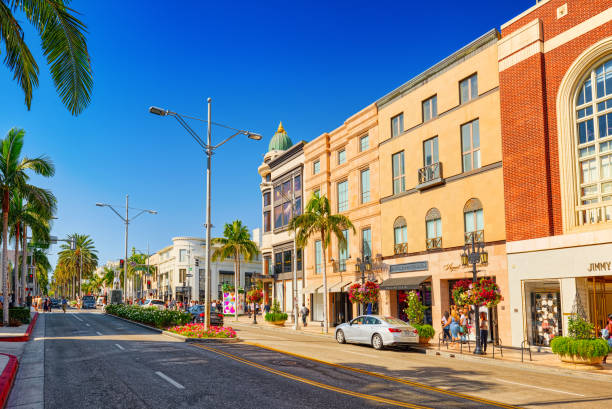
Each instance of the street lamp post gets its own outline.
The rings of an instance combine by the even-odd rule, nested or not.
[[[206,241],[205,246],[206,250],[205,271],[205,330],[210,328],[210,250],[211,220],[211,161],[214,151],[237,135],[244,135],[253,140],[262,140],[262,135],[244,130],[237,129],[211,122],[211,106],[212,98],[207,98],[208,113],[206,122],[207,124],[207,139],[205,143],[199,135],[187,124],[182,115],[172,111],[153,106],[149,108],[149,113],[161,116],[173,116],[179,123],[194,139],[203,149],[207,157],[206,182],[206,220],[205,224],[206,230]],[[233,130],[236,132],[216,145],[212,145],[211,138],[211,128],[212,124]],[[236,293],[237,295],[238,283],[236,283]],[[201,119],[193,118],[202,121]]]
[[[471,234],[471,243],[465,244],[463,252],[461,255],[461,261],[463,266],[472,265],[473,283],[477,283],[477,264],[482,263],[486,264],[488,261],[488,254],[485,250],[485,246],[483,242],[476,242],[475,238],[475,234]],[[475,326],[476,338],[476,345],[473,353],[477,355],[483,355],[484,353],[481,348],[479,308],[480,306],[474,305]]]
[[[127,300],[127,269],[128,247],[128,229],[129,223],[145,212],[151,214],[157,214],[157,211],[144,209],[133,209],[136,210],[140,210],[140,212],[130,219],[129,216],[129,195],[126,194],[125,217],[121,216],[121,215],[112,205],[104,203],[96,203],[96,206],[101,207],[107,207],[111,209],[125,224],[125,247],[124,270],[123,301],[125,303]]]

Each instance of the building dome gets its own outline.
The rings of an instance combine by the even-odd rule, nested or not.
[[[291,140],[288,136],[282,125],[282,122],[280,122],[278,129],[272,138],[270,142],[268,152],[276,150],[283,151],[289,149],[293,144]]]

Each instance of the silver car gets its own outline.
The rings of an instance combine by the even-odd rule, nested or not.
[[[343,323],[336,327],[335,336],[337,342],[343,344],[347,342],[352,343],[359,343],[372,345],[377,350],[383,349],[386,346],[397,346],[402,345],[415,344],[419,342],[418,334],[416,329],[405,322],[393,317],[374,315],[365,315],[357,317],[348,323]]]

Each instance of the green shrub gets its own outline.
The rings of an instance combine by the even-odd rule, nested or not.
[[[413,325],[418,332],[419,338],[425,339],[428,338],[434,338],[435,332],[434,328],[431,325],[427,324],[421,324],[419,325]]]
[[[283,321],[287,320],[288,316],[288,314],[287,313],[283,313],[280,309],[280,305],[278,300],[274,300],[271,308],[270,312],[266,313],[265,318],[264,316],[265,321],[271,322],[278,321]]]
[[[30,323],[30,309],[26,307],[15,307],[13,308],[9,308],[9,320],[12,319],[17,320],[24,324]],[[3,311],[0,307],[0,317],[4,316],[3,315]]]
[[[415,326],[423,324],[424,320],[424,313],[429,307],[425,306],[421,301],[418,292],[413,290],[408,293],[406,301],[407,307],[403,311],[407,316],[410,323]]]
[[[568,333],[570,337],[577,339],[592,339],[594,336],[594,324],[593,324],[578,316],[573,315],[568,318]]]
[[[175,325],[183,325],[191,321],[191,314],[182,311],[170,310],[160,310],[154,307],[146,308],[132,305],[110,304],[105,307],[106,313],[160,328],[166,328]]]
[[[584,358],[589,358],[605,356],[609,353],[609,348],[606,340],[600,338],[590,339],[577,339],[570,337],[555,337],[550,343],[553,353],[564,356],[578,356]]]

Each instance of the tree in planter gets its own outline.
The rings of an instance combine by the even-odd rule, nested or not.
[[[281,312],[280,307],[279,301],[278,300],[274,300],[270,312],[266,313],[265,318],[264,316],[265,321],[273,323],[286,321],[288,317],[288,314],[286,313]]]
[[[407,316],[410,323],[417,331],[420,339],[427,340],[434,338],[435,332],[432,326],[424,323],[425,312],[429,307],[426,306],[421,302],[420,297],[417,291],[413,290],[409,292],[406,300],[407,306],[404,310],[404,312]]]

